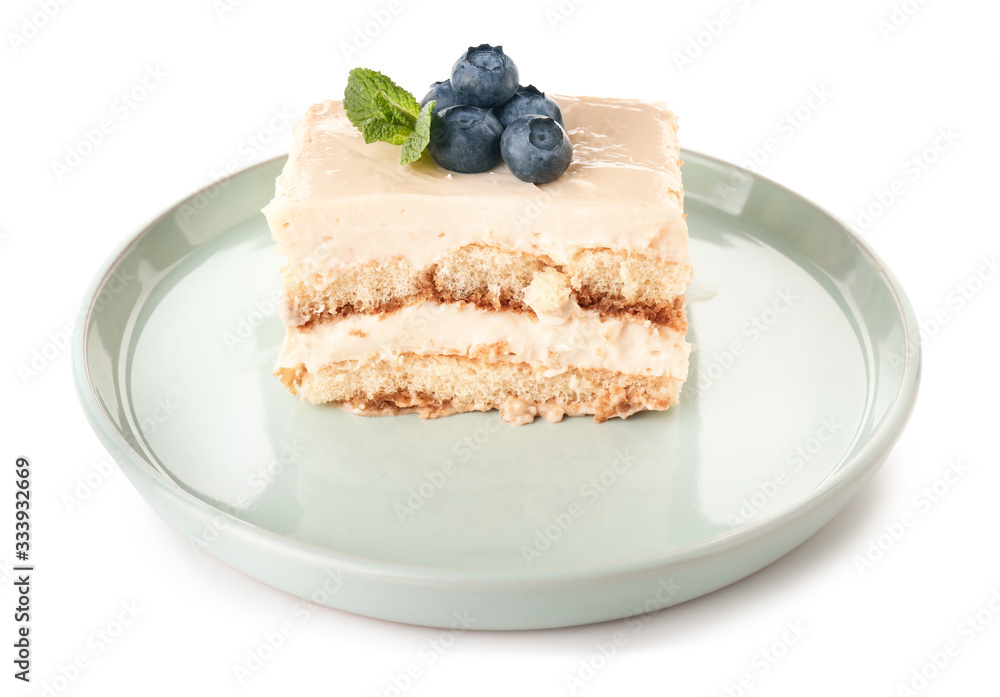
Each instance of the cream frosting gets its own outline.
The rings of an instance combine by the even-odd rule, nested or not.
[[[308,332],[289,329],[280,350],[278,368],[294,368],[303,364],[309,372],[315,372],[331,362],[386,359],[405,353],[428,355],[470,355],[498,344],[504,346],[493,359],[544,365],[553,375],[570,366],[586,369],[608,369],[630,374],[687,379],[689,348],[682,334],[665,326],[632,320],[604,319],[592,311],[578,309],[562,324],[546,324],[524,313],[488,311],[465,303],[428,303],[409,306],[388,315],[353,314],[336,321],[313,326]]]
[[[477,243],[546,256],[557,264],[566,264],[578,250],[589,248],[642,251],[662,259],[689,263],[675,116],[664,104],[620,99],[556,96],[575,152],[569,170],[555,182],[539,187],[516,179],[503,164],[481,174],[452,174],[439,167],[428,155],[414,165],[399,165],[399,147],[383,143],[366,144],[360,132],[346,119],[341,102],[328,100],[312,106],[294,127],[290,158],[276,184],[276,196],[264,210],[280,253],[301,267],[311,286],[322,287],[341,270],[366,261],[402,257],[416,268],[427,268],[451,249]]]

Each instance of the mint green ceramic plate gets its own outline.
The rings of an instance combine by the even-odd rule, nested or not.
[[[78,392],[91,425],[151,506],[197,547],[276,588],[350,612],[409,623],[494,629],[557,627],[626,617],[691,599],[741,579],[790,551],[832,518],[878,469],[903,428],[916,396],[920,361],[915,318],[898,284],[870,249],[833,218],[798,196],[765,179],[695,153],[685,153],[684,173],[696,283],[689,296],[692,371],[677,408],[596,425],[588,416],[513,428],[489,412],[421,422],[416,416],[365,419],[335,408],[302,404],[270,376],[283,330],[275,309],[280,262],[259,209],[271,198],[283,158],[245,170],[177,205],[135,233],[98,273],[86,299],[90,309],[75,338],[74,365]]]

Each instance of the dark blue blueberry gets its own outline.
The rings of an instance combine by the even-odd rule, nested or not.
[[[470,47],[453,66],[451,77],[451,84],[461,103],[487,108],[497,107],[508,101],[514,94],[519,82],[518,71],[513,61],[504,54],[501,46],[494,47],[487,44],[483,44],[477,47]]]
[[[561,125],[565,125],[558,105],[551,99],[545,97],[544,93],[530,85],[526,87],[520,86],[516,89],[514,96],[494,111],[502,125],[506,128],[511,122],[520,117],[529,114],[538,114],[551,117]]]
[[[572,160],[572,146],[566,133],[560,124],[550,117],[536,114],[527,114],[516,119],[504,130],[501,140],[501,153],[511,172],[521,180],[538,184],[544,184],[555,180],[565,172]]]
[[[428,92],[423,98],[420,103],[421,108],[430,101],[436,100],[436,104],[433,113],[437,113],[449,107],[461,104],[452,87],[450,80],[446,80],[433,83]]]
[[[456,172],[473,173],[486,171],[498,164],[501,158],[500,145],[503,128],[491,111],[477,107],[466,105],[456,105],[437,113],[431,124],[431,135],[428,147],[432,156],[441,167]]]

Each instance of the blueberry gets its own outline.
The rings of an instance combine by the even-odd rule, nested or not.
[[[544,93],[530,85],[526,87],[519,86],[511,99],[495,110],[496,115],[505,129],[511,122],[520,117],[529,114],[538,114],[551,117],[561,125],[565,125],[560,110],[555,101],[545,97]]]
[[[420,103],[421,108],[430,101],[436,100],[436,104],[433,113],[437,113],[445,109],[462,103],[455,94],[450,80],[446,80],[433,83],[428,92],[423,98]]]
[[[565,172],[572,158],[572,146],[563,127],[551,117],[535,114],[528,114],[515,119],[503,132],[501,140],[501,153],[511,172],[521,180],[538,184],[544,184],[555,180]]]
[[[504,54],[501,46],[494,47],[487,44],[482,44],[477,47],[470,47],[456,62],[452,69],[451,84],[461,103],[486,108],[498,107],[508,101],[514,94],[519,82],[518,71],[513,61]]]
[[[491,111],[477,107],[466,105],[456,105],[439,112],[432,120],[429,150],[436,162],[442,167],[451,171],[467,173],[483,172],[495,166],[501,160],[500,145],[503,128]]]

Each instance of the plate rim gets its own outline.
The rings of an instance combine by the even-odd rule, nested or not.
[[[374,578],[455,588],[472,585],[481,590],[484,584],[502,589],[547,588],[580,583],[583,578],[590,582],[639,576],[723,553],[789,526],[835,498],[860,479],[874,474],[903,431],[915,406],[921,377],[923,349],[916,316],[901,283],[866,240],[849,225],[822,206],[769,177],[704,153],[681,148],[681,159],[725,167],[766,184],[803,203],[834,222],[862,252],[875,273],[881,277],[893,299],[908,342],[899,387],[885,417],[868,440],[807,495],[790,507],[761,517],[719,535],[665,552],[647,555],[611,564],[550,569],[472,569],[425,565],[377,559],[353,554],[294,539],[245,521],[176,485],[124,439],[99,401],[87,365],[87,345],[91,322],[99,297],[99,290],[124,256],[170,214],[206,192],[256,169],[270,167],[287,158],[287,153],[249,165],[203,187],[173,203],[140,225],[112,250],[87,287],[81,305],[87,309],[73,330],[72,367],[75,390],[88,421],[104,447],[121,455],[117,462],[128,475],[136,475],[180,504],[207,516],[224,516],[235,529],[258,538],[253,543],[280,547],[280,554],[308,559],[314,566],[333,567],[359,578]]]

